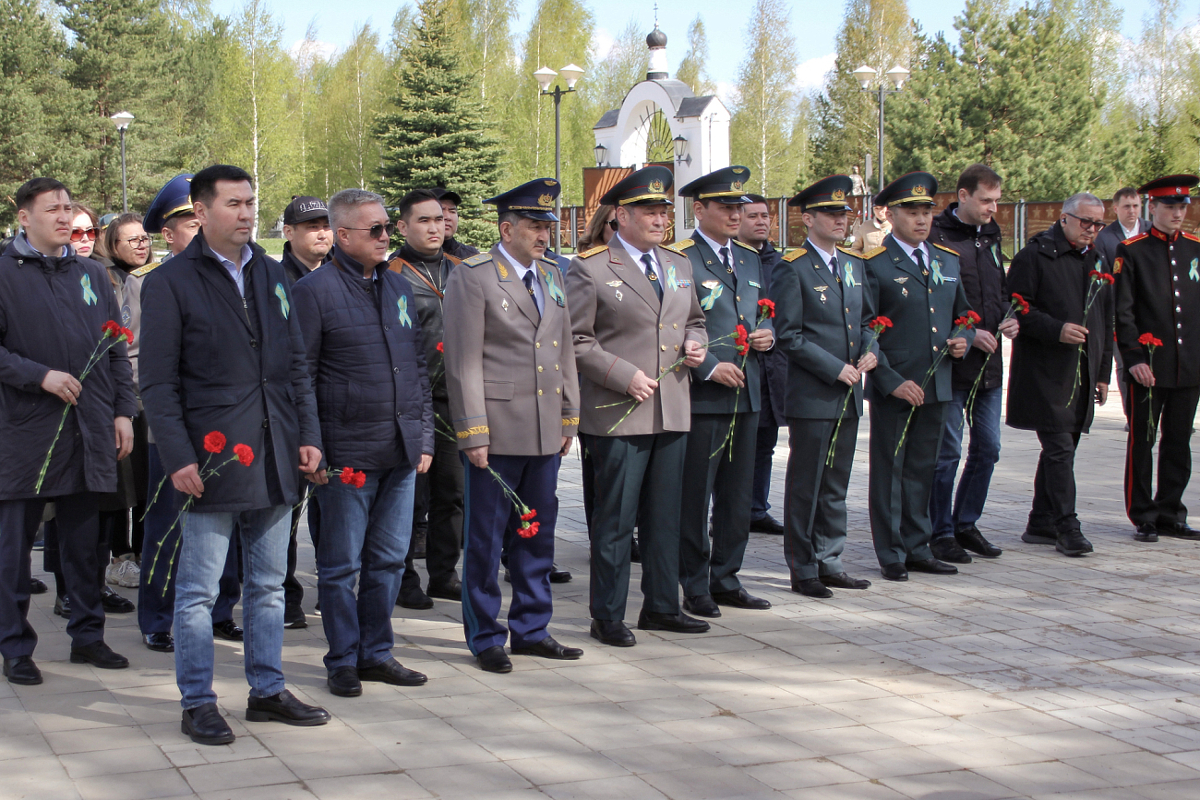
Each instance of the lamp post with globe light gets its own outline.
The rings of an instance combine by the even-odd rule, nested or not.
[[[877,88],[872,88],[870,84],[877,74],[877,70],[864,64],[851,73],[860,83],[860,91],[869,92],[877,95],[879,111],[878,134],[878,158],[879,188],[881,192],[885,185],[884,170],[884,106],[886,95],[900,92],[911,71],[898,65],[889,70],[886,75],[893,85],[894,89],[888,89],[882,80]]]
[[[122,111],[112,115],[111,119],[119,131],[120,141],[122,188],[122,201],[123,213],[128,213],[126,158],[126,152],[125,141],[126,131],[131,123],[135,119],[134,115],[126,111]]]
[[[540,94],[553,97],[555,112],[555,178],[561,187],[561,139],[560,106],[561,100],[564,95],[575,91],[575,84],[584,74],[584,70],[572,63],[563,67],[557,72],[544,66],[533,73],[540,88]],[[556,221],[554,227],[554,252],[558,253],[561,248],[561,221]],[[552,92],[548,89],[557,76],[561,76],[568,83],[565,90],[556,84]],[[555,216],[561,220],[561,190],[555,201]]]

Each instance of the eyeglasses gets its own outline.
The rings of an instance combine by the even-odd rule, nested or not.
[[[386,233],[386,237],[390,239],[395,230],[395,224],[391,222],[384,224],[378,224],[374,225],[369,228],[355,228],[342,226],[341,229],[352,230],[358,230],[367,231],[371,239],[379,239],[380,235]]]
[[[76,228],[72,229],[70,238],[71,242],[77,243],[86,239],[87,240],[95,241],[98,237],[98,230],[94,227],[90,227],[85,229]]]
[[[1082,228],[1086,230],[1090,228],[1098,231],[1104,228],[1105,224],[1102,220],[1100,221],[1086,219],[1064,211],[1064,214],[1077,220]]]
[[[135,248],[139,246],[147,245],[151,242],[151,238],[147,235],[143,235],[138,237],[133,237],[122,240],[130,246]]]

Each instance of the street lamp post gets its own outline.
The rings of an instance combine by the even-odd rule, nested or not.
[[[555,201],[555,216],[561,220],[561,140],[560,107],[561,99],[564,95],[575,91],[575,85],[585,71],[572,63],[561,68],[558,73],[544,66],[533,73],[540,88],[540,94],[553,97],[555,110],[555,178],[560,187],[560,191]],[[561,221],[556,221],[554,227],[554,250],[557,254],[561,247]],[[558,74],[567,82],[567,89],[563,90],[556,84],[552,92],[548,88]]]
[[[894,89],[887,89],[882,80],[877,88],[869,87],[877,73],[875,69],[864,64],[851,73],[860,82],[860,91],[869,92],[877,95],[879,112],[878,133],[878,154],[879,188],[880,192],[884,187],[884,109],[886,95],[901,92],[904,83],[910,74],[910,71],[898,65],[889,70],[886,74],[893,84]]]
[[[126,155],[125,138],[126,132],[131,122],[135,119],[134,115],[126,111],[116,113],[110,118],[118,129],[120,137],[122,188],[122,201],[123,213],[128,213]]]

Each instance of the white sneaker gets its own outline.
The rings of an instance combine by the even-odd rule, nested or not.
[[[118,585],[125,588],[137,588],[140,583],[140,568],[134,559],[134,555],[130,554],[122,557],[115,563],[109,565],[106,569],[106,582],[112,585]]]

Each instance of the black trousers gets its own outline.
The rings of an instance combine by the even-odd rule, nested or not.
[[[630,549],[635,525],[639,528],[642,574],[643,611],[678,614],[680,609],[679,593],[680,505],[687,433],[666,432],[657,434],[626,436],[587,436],[595,467],[595,486],[591,544],[591,581],[590,614],[596,620],[624,620],[630,580]]]
[[[916,407],[905,437],[904,430],[912,406],[892,397],[870,403],[870,443],[869,504],[872,533],[876,554],[881,566],[933,558],[929,545],[932,533],[929,505],[935,469],[945,425],[948,402],[931,403]],[[897,452],[897,447],[903,435],[905,444]]]
[[[1181,500],[1191,475],[1191,454],[1190,443],[1200,391],[1200,387],[1165,388],[1156,386],[1151,392],[1137,382],[1131,382],[1131,409],[1124,485],[1127,513],[1133,525],[1185,523],[1188,511]],[[1153,492],[1153,452],[1155,444],[1148,428],[1151,418],[1155,423],[1159,440],[1157,492]]]
[[[680,511],[680,582],[685,596],[698,596],[718,592],[736,591],[742,586],[737,574],[741,567],[749,537],[755,449],[758,432],[758,411],[738,414],[692,414],[690,431],[687,438]],[[712,502],[713,535],[710,543],[708,517],[710,497]],[[736,415],[731,444],[725,441]]]
[[[100,541],[98,518],[99,495],[91,492],[54,497],[62,569],[72,612],[66,629],[74,647],[82,647],[103,639],[105,617],[101,600],[107,544]],[[0,500],[0,654],[5,658],[33,655],[38,637],[27,619],[29,605],[31,573],[30,561],[31,549],[47,500]]]
[[[790,452],[786,474],[784,524],[784,553],[793,583],[844,572],[841,560],[848,528],[846,498],[856,446],[859,423],[857,413],[853,409],[842,421],[832,466],[826,464],[836,420],[788,418]]]
[[[428,574],[428,586],[444,585],[458,577],[457,571],[463,545],[464,505],[464,471],[456,440],[441,432],[442,423],[435,422],[435,448],[430,468],[427,473],[416,475],[413,530],[424,529],[426,533],[426,567]],[[401,595],[420,589],[420,577],[413,565],[413,554],[410,546],[405,563],[405,571],[401,581]],[[433,403],[435,416],[447,421],[451,419],[448,402],[435,399]]]
[[[1073,468],[1075,455],[1081,434],[1077,432],[1051,433],[1038,431],[1037,435],[1042,448],[1035,474],[1032,506],[1028,521],[1028,531],[1047,533],[1067,533],[1080,530],[1080,526],[1076,512],[1076,486]]]
[[[301,607],[304,595],[303,587],[295,575],[298,557],[298,531],[302,516],[307,513],[310,533],[315,548],[319,538],[319,524],[320,516],[319,505],[311,494],[315,486],[302,477],[300,483],[302,496],[308,502],[302,502],[292,511],[290,536],[287,554],[287,565],[283,584],[285,599],[285,607]]]

